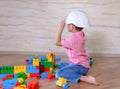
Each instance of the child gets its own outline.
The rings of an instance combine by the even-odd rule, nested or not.
[[[89,23],[88,17],[84,12],[80,11],[72,11],[65,20],[62,21],[60,26],[58,34],[56,40],[56,44],[57,46],[61,46],[65,48],[67,52],[67,54],[69,58],[69,63],[65,62],[62,62],[58,64],[59,69],[56,74],[56,78],[62,77],[67,79],[70,82],[79,83],[77,82],[82,81],[93,84],[98,85],[98,84],[95,78],[91,76],[86,76],[86,74],[87,74],[90,67],[89,64],[90,59],[88,54],[86,52],[85,47],[86,37],[83,31],[82,32],[83,28],[88,27]],[[70,37],[62,40],[61,37],[62,39],[62,33],[66,24],[67,24],[68,31],[73,33]]]

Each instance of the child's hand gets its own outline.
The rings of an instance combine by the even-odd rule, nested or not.
[[[66,24],[65,25],[65,20],[62,20],[60,26],[63,30],[64,28]]]

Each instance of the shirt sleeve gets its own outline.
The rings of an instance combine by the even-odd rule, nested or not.
[[[61,42],[62,46],[67,49],[72,49],[72,38],[71,37],[69,38],[63,39]]]

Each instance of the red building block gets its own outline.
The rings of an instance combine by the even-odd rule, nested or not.
[[[36,66],[36,69],[39,70],[39,66]]]
[[[47,79],[50,80],[55,78],[55,74],[51,74],[47,76]]]
[[[44,72],[50,72],[50,68],[44,68]]]
[[[36,77],[38,80],[40,78],[40,74],[30,74],[30,77]]]
[[[39,72],[40,70],[40,73],[44,72],[44,65],[40,65]]]
[[[20,86],[21,85],[18,81],[15,85],[16,86]]]
[[[4,81],[11,78],[14,78],[14,75],[10,74],[8,75],[5,76],[7,77],[2,78],[2,81]]]
[[[34,82],[30,82],[28,85],[28,89],[39,89],[39,85],[38,81],[32,81]]]
[[[25,61],[27,64],[29,60],[27,59]]]
[[[0,84],[0,89],[4,89],[5,88],[1,85]]]

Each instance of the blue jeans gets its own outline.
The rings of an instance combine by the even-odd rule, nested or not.
[[[89,69],[90,68],[85,68],[84,66],[76,64],[71,64],[67,62],[61,62],[58,64],[58,68],[59,68],[56,74],[56,78],[62,77],[67,79],[67,81],[75,83],[78,83],[79,79],[80,81],[81,76],[83,76],[87,74]]]

